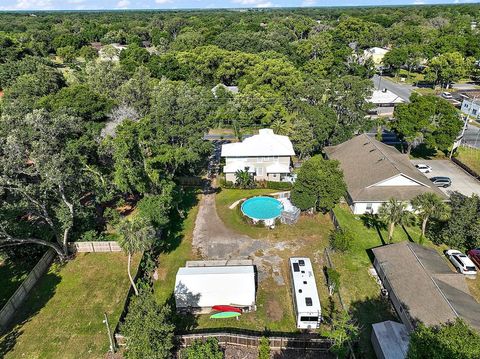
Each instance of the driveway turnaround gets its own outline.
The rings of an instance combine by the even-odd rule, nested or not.
[[[441,188],[442,191],[448,195],[453,191],[457,191],[467,196],[474,194],[480,195],[480,181],[477,180],[451,161],[447,160],[412,160],[413,165],[420,163],[427,164],[432,168],[432,172],[425,175],[429,178],[439,176],[449,177],[453,184],[447,188]]]

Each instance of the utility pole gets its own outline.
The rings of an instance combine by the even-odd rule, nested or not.
[[[449,158],[451,159],[453,154],[454,149],[460,146],[466,130],[468,126],[468,122],[470,117],[477,97],[475,96],[474,96],[471,102],[470,108],[468,114],[469,115],[464,116],[464,123],[461,135],[458,137],[456,138],[458,138],[454,143],[450,152]],[[458,141],[460,141],[457,147],[455,147],[455,143]]]
[[[104,318],[103,322],[106,326],[110,344],[110,351],[113,353],[115,353],[116,349],[114,343],[114,341],[110,328],[107,315],[105,311],[104,313]]]

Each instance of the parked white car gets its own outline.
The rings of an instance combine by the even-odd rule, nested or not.
[[[452,264],[456,267],[457,271],[465,275],[476,276],[477,272],[476,268],[474,264],[470,258],[466,255],[457,250],[453,249],[445,250],[445,255],[448,257]]]
[[[452,99],[453,97],[451,93],[449,92],[443,92],[442,95],[443,98],[448,99]]]
[[[415,166],[420,172],[424,173],[428,173],[432,172],[432,168],[429,166],[425,164],[418,164]]]

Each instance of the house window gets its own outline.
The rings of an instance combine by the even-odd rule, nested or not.
[[[267,157],[263,157],[263,161],[266,162],[270,161],[271,159],[271,157],[265,156]]]
[[[263,167],[260,167],[256,168],[256,175],[259,176],[263,176],[264,174],[264,169]]]
[[[477,114],[477,109],[473,109],[472,114],[475,115]]]
[[[367,203],[366,206],[366,211],[370,213],[372,212],[373,208],[373,204],[371,203]]]
[[[279,157],[278,156],[274,156],[272,157],[273,161],[277,161],[278,162]]]

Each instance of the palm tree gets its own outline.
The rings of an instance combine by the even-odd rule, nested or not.
[[[410,216],[410,213],[406,209],[406,203],[404,202],[398,201],[392,198],[387,202],[382,204],[379,210],[378,214],[381,220],[387,224],[388,228],[388,243],[391,243],[393,235],[394,230],[396,225],[400,225],[406,223]]]
[[[144,251],[151,247],[155,237],[155,231],[153,227],[145,221],[137,217],[131,220],[125,219],[118,224],[117,231],[119,235],[118,244],[128,256],[127,270],[130,281],[136,295],[140,294],[139,293],[131,273],[131,258],[133,254],[139,253]]]
[[[238,187],[246,189],[247,188],[249,188],[253,186],[253,179],[252,175],[248,172],[249,168],[248,167],[243,170],[237,170],[235,174],[236,183]]]
[[[448,217],[449,211],[448,205],[437,195],[435,193],[427,192],[419,195],[412,199],[411,204],[415,211],[415,213],[421,221],[422,239],[425,235],[427,223],[430,218],[446,219]]]

